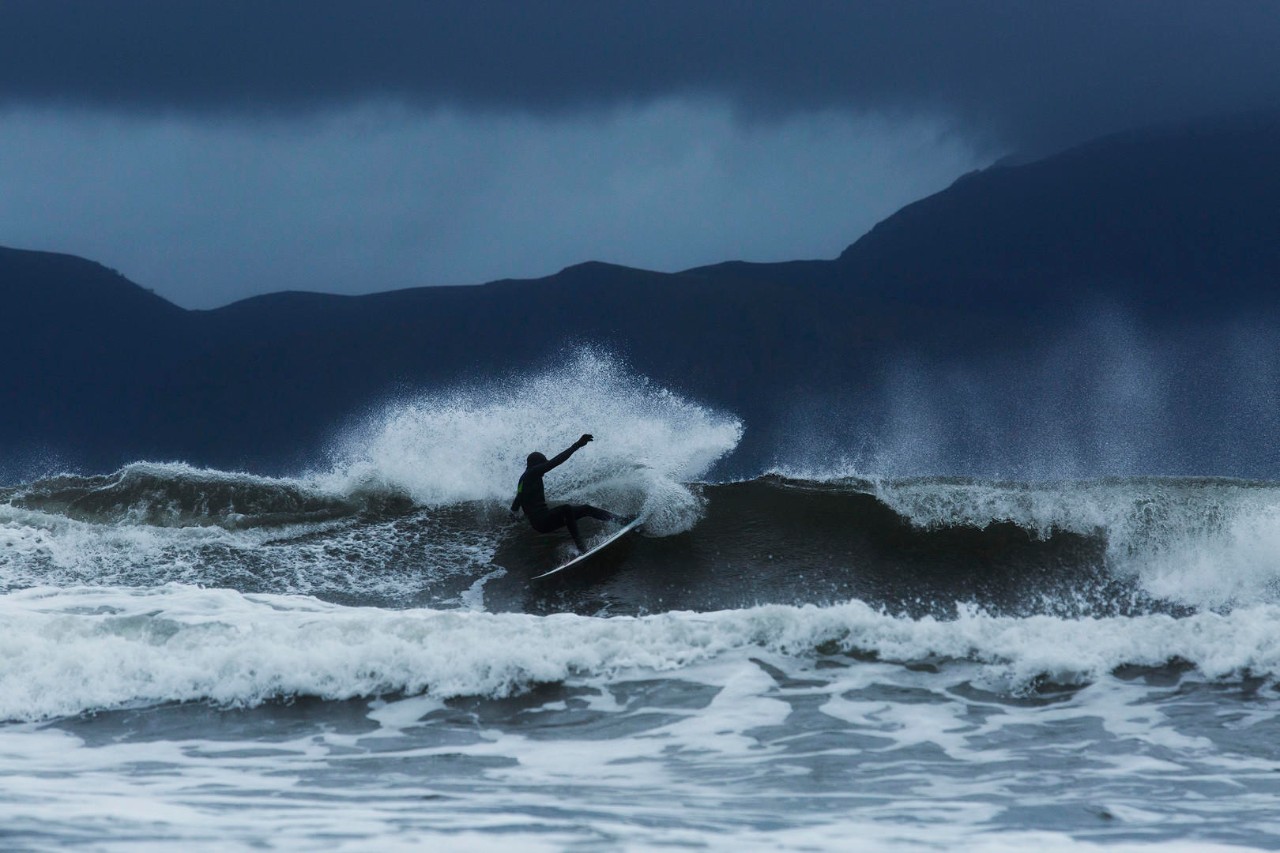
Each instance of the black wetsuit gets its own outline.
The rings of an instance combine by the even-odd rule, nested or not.
[[[603,521],[619,520],[617,515],[590,505],[562,505],[548,509],[543,481],[543,475],[563,463],[586,442],[579,441],[550,460],[534,461],[533,457],[519,480],[516,495],[511,506],[512,513],[522,509],[534,529],[541,533],[550,533],[563,527],[567,528],[580,551],[585,551],[576,523],[579,518],[588,517]]]

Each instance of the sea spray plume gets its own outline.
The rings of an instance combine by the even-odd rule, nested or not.
[[[1230,427],[1238,431],[1267,437],[1280,436],[1280,405],[1276,405],[1280,384],[1280,357],[1275,326],[1264,317],[1239,318],[1229,329],[1224,350],[1230,375],[1234,378],[1226,390],[1232,396],[1224,411]]]
[[[975,362],[942,361],[905,356],[888,370],[884,384],[882,441],[868,469],[897,476],[952,474],[1040,479],[1165,472],[1157,466],[1171,457],[1176,419],[1171,418],[1167,376],[1181,360],[1175,347],[1146,337],[1122,312],[1105,305],[1083,312],[1074,327],[1018,360],[1001,353]]]
[[[556,453],[586,431],[594,432],[599,440],[556,473],[555,495],[569,500],[590,499],[627,512],[639,512],[649,517],[651,533],[674,533],[696,522],[699,501],[685,485],[704,476],[713,464],[736,447],[744,429],[738,419],[714,412],[628,371],[619,359],[586,347],[571,351],[561,365],[539,373],[511,375],[500,380],[422,394],[386,407],[346,436],[336,451],[334,469],[315,481],[331,492],[387,491],[404,494],[422,506],[440,507],[469,501],[507,503],[529,451]]]
[[[1002,351],[979,354],[905,349],[882,363],[877,385],[860,395],[810,392],[785,430],[792,443],[779,448],[777,468],[819,473],[837,466],[863,477],[971,476],[993,479],[1052,480],[1141,475],[1217,475],[1259,479],[1280,477],[1274,448],[1280,436],[1274,389],[1280,370],[1280,351],[1274,331],[1254,319],[1234,317],[1171,333],[1155,330],[1132,311],[1096,302],[1080,308],[1076,321],[1014,357]]]

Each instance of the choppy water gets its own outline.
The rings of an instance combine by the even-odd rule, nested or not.
[[[56,475],[0,489],[0,846],[9,849],[624,849],[1012,849],[1280,847],[1280,694],[1280,485],[1254,481],[1157,477],[1031,482],[778,471],[738,482],[707,482],[708,471],[738,442],[744,426],[603,363],[583,371],[572,395],[555,376],[512,387],[464,390],[392,407],[353,432],[318,471],[287,480],[145,462],[105,475]],[[566,537],[537,535],[505,513],[525,453],[558,450],[587,428],[599,439],[547,478],[549,496],[644,514],[649,525],[582,572],[552,584],[528,580],[566,555]]]

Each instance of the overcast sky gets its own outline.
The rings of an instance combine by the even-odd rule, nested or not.
[[[717,261],[833,257],[880,218],[1007,153],[1043,153],[1125,127],[1231,111],[1280,108],[1280,3],[1203,0],[1040,2],[731,2],[727,0],[542,2],[286,2],[222,0],[0,0],[0,245],[65,251],[101,261],[185,307],[212,307],[258,292],[297,288],[348,293],[542,275],[589,258],[669,271]]]

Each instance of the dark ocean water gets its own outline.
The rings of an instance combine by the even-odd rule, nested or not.
[[[0,488],[0,845],[8,849],[510,849],[1008,849],[1280,847],[1280,695],[1280,484],[1239,479],[1146,477],[1006,481],[932,476],[884,478],[834,461],[827,471],[778,469],[726,483],[707,476],[743,435],[741,422],[603,367],[573,395],[533,385],[431,397],[391,407],[345,438],[316,470],[285,479],[144,461],[103,475],[55,474]],[[505,511],[525,453],[558,450],[586,429],[598,439],[546,479],[552,500],[588,501],[646,518],[645,534],[622,541],[582,571],[548,583],[529,580],[568,555],[567,536],[538,536]]]

